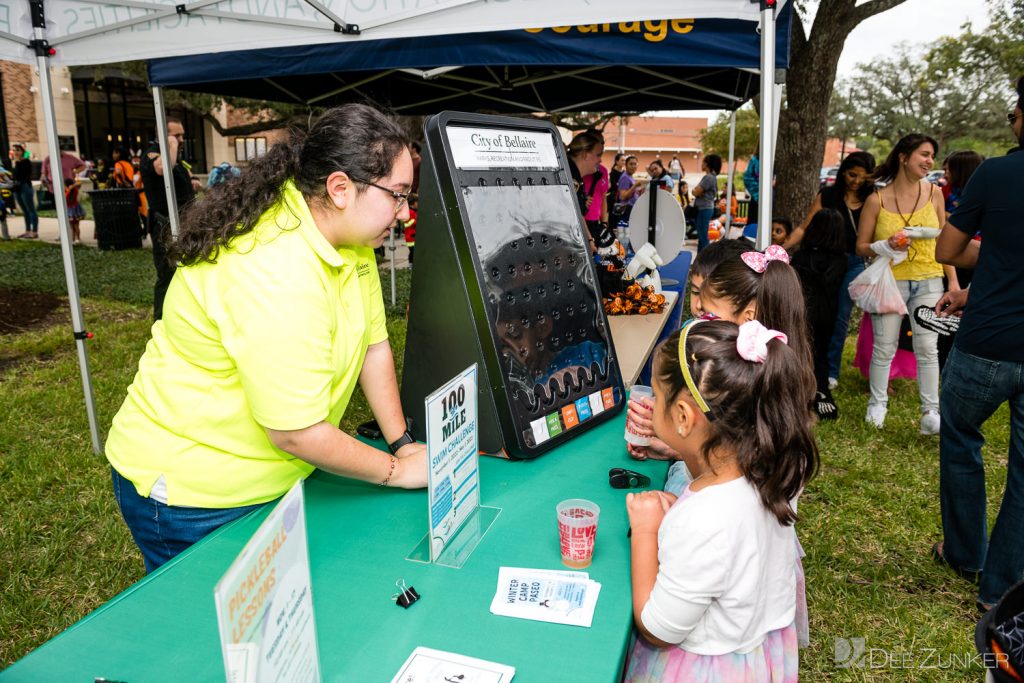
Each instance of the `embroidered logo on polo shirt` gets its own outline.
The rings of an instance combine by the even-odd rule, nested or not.
[[[369,263],[360,263],[357,267],[357,273],[359,277],[363,277],[369,274],[371,266]]]

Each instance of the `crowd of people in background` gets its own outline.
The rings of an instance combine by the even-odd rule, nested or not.
[[[866,151],[844,156],[833,185],[822,188],[801,220],[778,216],[771,224],[771,246],[759,252],[745,238],[712,240],[708,228],[717,213],[738,213],[736,198],[720,191],[721,156],[704,155],[700,180],[690,189],[680,159],[650,161],[640,178],[638,157],[618,153],[606,167],[602,132],[591,129],[576,134],[566,148],[575,195],[593,252],[615,244],[616,230],[646,191],[676,195],[697,232],[697,255],[689,275],[691,320],[655,353],[654,403],[629,401],[629,419],[652,439],[649,447],[628,446],[632,458],[674,459],[665,491],[629,496],[635,617],[639,635],[627,664],[627,680],[657,680],[668,667],[679,673],[713,668],[726,681],[734,671],[768,662],[778,680],[795,680],[796,643],[806,640],[801,553],[794,531],[796,500],[819,466],[813,431],[815,420],[836,420],[842,411],[835,398],[853,307],[849,287],[879,262],[899,304],[865,312],[857,341],[870,393],[864,420],[877,430],[886,428],[891,380],[909,358],[920,401],[919,434],[938,437],[943,538],[931,551],[936,560],[979,585],[978,608],[987,611],[1024,573],[1024,321],[1024,226],[1024,152],[986,161],[974,151],[956,151],[944,158],[945,183],[941,188],[928,179],[942,152],[929,134],[906,134],[880,163]],[[154,318],[161,321],[164,296],[181,262],[170,300],[177,302],[154,338],[166,337],[193,301],[185,284],[209,279],[230,293],[232,272],[260,274],[262,252],[238,252],[218,262],[217,256],[237,239],[286,232],[273,221],[285,204],[300,209],[301,229],[364,262],[383,241],[381,230],[402,230],[413,262],[421,149],[370,107],[349,106],[329,111],[320,126],[274,150],[245,174],[228,164],[213,169],[206,197],[196,200],[197,183],[178,153],[185,137],[181,121],[168,119],[168,166],[155,142],[135,158],[119,147],[89,175],[97,188],[134,188],[149,200],[139,208],[152,240],[157,277]],[[147,539],[146,509],[168,507],[162,484],[134,462],[144,450],[131,395],[115,421],[108,446],[117,500],[151,570],[168,558]],[[422,464],[423,450],[399,439],[394,458],[367,452],[340,463],[324,459],[317,449],[272,430],[272,445],[254,419],[248,437],[266,460],[276,462],[272,446],[331,471],[387,485],[423,486],[422,477],[395,468],[400,456]],[[987,524],[981,425],[1005,401],[1012,403],[1006,494],[990,537]],[[58,163],[43,162],[43,184],[66,192],[73,239],[78,240],[82,159],[63,153]],[[375,300],[362,343],[383,355],[368,357],[397,397],[376,278],[355,293]],[[15,144],[14,195],[25,214],[27,240],[38,236],[28,156]],[[362,448],[333,427],[346,406],[310,421],[300,400],[281,430],[321,428],[353,454]],[[763,189],[773,190],[755,153],[743,174],[751,218],[757,215]],[[258,295],[198,313],[247,321],[263,306]],[[296,476],[291,470],[259,496],[229,500],[233,515],[279,495]],[[1017,83],[1018,100],[1007,118],[1016,140],[1024,147],[1024,77]],[[184,211],[184,236],[170,253],[169,216]],[[219,197],[241,198],[250,189],[263,197],[257,207],[221,206]],[[281,239],[281,264],[292,247],[318,265],[316,250]],[[202,496],[209,476],[196,474],[196,506],[225,507]],[[332,118],[362,144],[337,139],[326,125]],[[171,172],[179,206],[168,207],[163,175]],[[372,229],[362,225],[353,207],[373,207]],[[279,315],[288,312],[291,290],[279,283]],[[389,145],[387,160],[366,153],[373,141]],[[395,408],[389,438],[400,437],[401,410]],[[245,341],[265,353],[270,346],[251,331]],[[270,416],[280,385],[267,381]],[[336,316],[335,300],[308,303]],[[898,357],[906,325],[912,350]],[[150,346],[144,362],[170,351]],[[167,367],[153,365],[143,371],[171,375]],[[738,567],[723,579],[722,562]],[[147,426],[162,434],[160,419]],[[712,536],[726,544],[701,544]],[[252,367],[265,367],[254,352]],[[355,374],[340,383],[355,386]],[[183,399],[175,410],[191,410]]]

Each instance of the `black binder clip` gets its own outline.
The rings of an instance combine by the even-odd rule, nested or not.
[[[396,581],[396,587],[400,590],[390,598],[403,608],[407,609],[421,597],[413,586],[406,586],[404,579],[400,579]]]

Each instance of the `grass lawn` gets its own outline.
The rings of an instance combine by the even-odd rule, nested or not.
[[[86,214],[84,220],[94,220],[93,211],[91,203],[91,199],[86,188],[84,185],[80,194],[80,204],[84,209]],[[40,217],[56,218],[58,216],[55,208],[53,209],[37,210]]]
[[[842,418],[817,428],[824,468],[801,499],[798,531],[804,547],[812,645],[801,653],[801,675],[807,681],[980,681],[981,666],[973,662],[974,594],[973,587],[932,562],[927,551],[940,534],[937,438],[918,435],[916,385],[897,380],[886,428],[880,432],[863,424],[867,382],[852,368],[844,371],[837,394]],[[0,669],[57,634],[143,576],[142,560],[115,508],[106,460],[91,451],[68,309],[65,303],[37,327],[0,338],[0,511]],[[75,252],[88,329],[96,334],[88,349],[100,422],[104,436],[134,374],[149,333],[153,274],[150,254],[145,251],[106,252],[78,247]],[[60,294],[65,291],[59,249],[51,244],[0,243],[0,287]],[[1005,481],[1009,414],[1005,405],[986,426],[991,520],[995,514]],[[863,638],[874,668],[839,668],[834,660],[838,638]],[[404,315],[410,273],[400,272],[398,306],[389,312],[389,331],[400,362],[405,341]],[[349,429],[370,416],[365,401],[358,390],[344,424]]]

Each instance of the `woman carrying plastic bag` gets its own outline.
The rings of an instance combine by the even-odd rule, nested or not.
[[[912,133],[899,141],[883,164],[876,169],[874,180],[887,184],[865,201],[858,228],[857,254],[866,257],[878,255],[878,259],[850,285],[851,297],[865,297],[871,315],[874,340],[869,379],[871,393],[865,420],[878,428],[884,427],[888,400],[887,390],[890,367],[897,348],[902,315],[923,305],[933,309],[944,291],[942,279],[945,270],[935,259],[935,238],[945,221],[943,196],[924,178],[931,170],[939,150],[934,138]],[[917,379],[922,413],[919,432],[926,435],[938,434],[940,427],[938,385],[939,374],[936,332],[922,327],[911,315],[912,337],[918,375]],[[949,267],[950,289],[959,289],[953,269]],[[904,306],[898,306],[892,289],[893,283]]]

